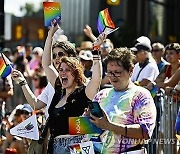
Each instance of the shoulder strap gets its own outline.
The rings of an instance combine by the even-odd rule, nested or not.
[[[55,82],[55,93],[52,100],[48,110],[49,114],[49,117],[51,117],[52,110],[53,110],[56,105],[57,105],[60,100],[65,94],[65,90],[63,89],[62,88],[61,84],[59,84],[60,82],[59,83],[59,78],[57,78]]]
[[[149,62],[149,59],[143,66],[143,68],[142,66],[137,76],[135,81],[137,81],[141,72],[146,66]]]

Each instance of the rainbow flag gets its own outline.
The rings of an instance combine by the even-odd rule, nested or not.
[[[99,14],[97,24],[97,28],[99,32],[99,34],[100,34],[105,31],[106,28],[115,29],[115,25],[114,25],[113,21],[112,21],[108,11],[108,8],[106,8],[106,9],[99,12]]]
[[[45,26],[51,26],[51,23],[53,19],[56,19],[57,20],[56,24],[58,24],[60,22],[61,18],[61,10],[60,3],[58,2],[43,2],[44,14],[44,22]]]
[[[69,134],[73,135],[82,134],[90,134],[99,133],[99,135],[102,131],[103,130],[97,127],[97,126],[90,122],[89,117],[69,117]]]
[[[1,52],[0,63],[0,76],[4,78],[6,77],[11,73],[12,69],[12,64],[6,56],[2,53]]]

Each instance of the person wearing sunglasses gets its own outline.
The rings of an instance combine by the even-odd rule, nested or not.
[[[166,65],[169,63],[163,58],[164,54],[164,49],[165,49],[163,44],[162,44],[158,42],[154,43],[152,45],[152,52],[151,50],[152,54],[152,55],[156,62],[159,70],[159,73],[165,66]]]
[[[95,124],[97,127],[101,128],[106,131],[106,135],[102,138],[104,140],[103,147],[101,153],[106,154],[124,153],[130,151],[142,150],[142,143],[135,141],[139,141],[142,139],[149,139],[153,132],[155,125],[156,113],[156,109],[151,95],[148,90],[142,87],[135,85],[131,80],[131,76],[133,71],[135,58],[133,54],[129,49],[125,48],[117,48],[111,51],[105,60],[107,67],[107,71],[106,75],[109,79],[113,87],[111,88],[106,88],[98,92],[95,96],[93,100],[99,103],[103,113],[103,117],[97,117],[91,114],[91,122]],[[86,109],[87,115],[88,113]]]
[[[26,98],[28,103],[34,108],[34,105],[36,110],[39,110],[45,107],[46,107],[45,114],[46,119],[47,119],[49,115],[48,113],[48,109],[53,97],[54,93],[55,93],[54,89],[50,83],[48,82],[47,86],[45,87],[39,96],[34,95],[33,93],[27,84],[26,83],[26,80],[20,71],[14,69],[12,73],[12,77],[17,83],[21,83],[23,92]],[[60,59],[64,56],[69,56],[76,57],[77,54],[76,53],[75,47],[70,42],[66,41],[55,41],[55,42],[52,46],[52,60],[53,66],[57,69],[59,65],[60,61]],[[27,85],[25,86],[24,86],[25,84]]]
[[[165,48],[165,54],[166,60],[170,63],[163,68],[158,76],[155,81],[148,84],[147,88],[151,90],[155,84],[158,88],[162,88],[165,89],[167,87],[174,87],[178,82],[178,77],[177,79],[179,73],[180,65],[180,44],[178,43],[170,43],[172,44],[168,44]]]
[[[151,49],[150,39],[149,41],[147,41],[147,37],[145,41],[144,39],[144,42],[140,42],[135,45],[136,46],[130,49],[134,52],[134,53],[136,57],[137,63],[135,65],[131,78],[132,81],[139,85],[144,87],[148,85],[148,83],[153,82],[159,74],[159,71],[156,62],[152,56],[151,51],[152,47]]]
[[[55,93],[52,100],[51,105],[49,108],[49,115],[50,133],[51,135],[48,148],[49,153],[59,154],[66,153],[70,153],[68,146],[75,143],[80,143],[84,136],[84,135],[75,136],[69,135],[69,131],[68,120],[69,117],[75,117],[83,115],[84,110],[88,105],[88,101],[93,99],[93,98],[98,91],[101,81],[101,75],[102,71],[101,58],[98,50],[92,51],[93,56],[92,77],[89,83],[85,87],[85,78],[83,70],[83,66],[82,66],[77,58],[69,57],[61,57],[58,69],[57,71],[52,64],[52,50],[51,52],[52,44],[52,38],[55,32],[59,27],[58,25],[54,26],[55,21],[53,21],[48,34],[45,44],[44,52],[42,58],[42,65],[48,80],[55,89]],[[106,39],[106,35],[102,34],[97,40],[94,44],[96,48]],[[61,87],[58,87],[60,83]]]

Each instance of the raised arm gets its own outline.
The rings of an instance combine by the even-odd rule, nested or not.
[[[52,85],[53,86],[54,86],[56,78],[58,77],[58,73],[54,66],[53,67],[52,58],[52,48],[53,36],[55,32],[59,29],[59,26],[58,25],[54,26],[53,23],[48,33],[48,35],[46,39],[44,50],[42,57],[42,65],[43,67],[48,80]]]
[[[36,98],[36,97],[31,90],[26,81],[26,80],[21,72],[17,70],[13,70],[12,74],[10,75],[12,75],[12,79],[16,81],[17,83],[21,85],[23,92],[27,101],[31,106],[34,110],[35,107],[36,110],[41,109],[46,106],[46,104]]]
[[[102,77],[102,66],[101,57],[99,51],[95,50],[93,52],[92,50],[93,58],[92,74],[92,78],[88,84],[85,90],[87,97],[92,100],[98,91],[101,83]],[[100,44],[102,44],[106,37],[106,35],[105,34],[101,34],[98,38],[94,43],[94,46],[100,46]]]
[[[94,35],[90,26],[88,25],[86,25],[84,29],[84,32],[86,36],[90,38],[93,43],[96,39],[97,39]]]

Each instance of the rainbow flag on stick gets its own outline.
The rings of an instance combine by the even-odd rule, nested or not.
[[[11,73],[12,69],[12,64],[6,56],[2,53],[1,52],[0,63],[0,76],[4,78],[6,77]]]
[[[52,23],[53,19],[55,19],[58,21],[54,24],[58,24],[60,22],[61,18],[61,7],[59,2],[43,2],[44,14],[44,22],[45,26],[51,26],[51,21]]]
[[[97,24],[97,28],[99,32],[99,34],[103,33],[103,32],[107,35],[113,32],[119,28],[115,28],[115,26],[112,20],[111,19],[110,14],[109,16],[108,8],[105,9],[99,12],[99,14]]]

